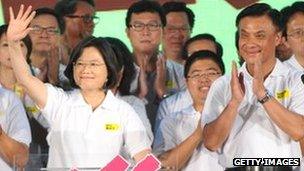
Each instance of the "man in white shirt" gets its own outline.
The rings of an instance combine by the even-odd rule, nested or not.
[[[202,121],[204,145],[210,150],[219,152],[219,163],[228,170],[234,170],[233,158],[266,158],[279,157],[281,158],[300,157],[292,152],[292,140],[298,141],[304,137],[304,109],[303,102],[304,86],[301,79],[302,73],[292,71],[275,58],[275,47],[279,44],[281,35],[280,18],[280,13],[276,10],[271,8],[268,4],[262,3],[249,6],[240,12],[235,22],[239,32],[239,52],[245,61],[238,74],[235,62],[233,64],[231,77],[227,76],[222,77],[214,82],[209,92],[202,115]],[[286,168],[287,171],[292,168]]]
[[[200,170],[223,170],[223,168],[217,164],[217,154],[210,153],[203,147],[199,146],[202,140],[202,134],[200,129],[199,122],[209,88],[213,82],[215,80],[223,74],[224,70],[224,64],[221,58],[219,58],[214,52],[203,50],[194,53],[186,60],[184,77],[187,85],[187,93],[189,94],[191,101],[187,106],[183,104],[183,108],[167,115],[162,121],[157,131],[153,149],[154,153],[159,156],[164,167],[173,167],[177,169],[191,170],[195,169]],[[194,135],[198,133],[200,134],[198,136]]]
[[[21,102],[17,96],[13,93],[0,87],[0,157],[0,170],[10,171],[13,167],[11,166],[15,166],[19,168],[23,168],[26,164],[28,160],[29,152],[28,148],[31,141],[31,136],[30,127],[26,115],[25,111]]]
[[[286,39],[288,44],[292,51],[294,55],[288,60],[284,62],[286,64],[298,70],[303,71],[304,69],[304,43],[302,39],[303,39],[304,35],[304,2],[296,2],[289,6],[286,7],[281,10],[282,15],[282,19],[284,26],[283,35]]]

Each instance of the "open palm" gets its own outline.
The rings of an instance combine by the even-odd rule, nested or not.
[[[9,24],[7,32],[7,37],[8,41],[16,41],[20,40],[26,36],[29,33],[30,29],[28,26],[31,21],[34,17],[35,16],[35,12],[32,12],[32,7],[30,6],[27,8],[25,12],[24,11],[24,5],[21,5],[18,13],[16,17],[16,19],[12,8],[12,7],[9,8],[10,18]]]

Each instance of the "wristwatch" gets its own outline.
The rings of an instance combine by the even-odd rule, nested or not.
[[[265,97],[263,97],[260,99],[258,99],[258,102],[262,104],[263,104],[268,101],[272,98],[272,95],[266,90],[265,89],[266,92],[264,96]]]

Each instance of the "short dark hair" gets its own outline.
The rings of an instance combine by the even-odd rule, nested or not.
[[[65,29],[65,22],[64,22],[62,17],[61,17],[56,13],[54,12],[56,11],[50,8],[44,7],[40,8],[39,8],[35,10],[36,12],[35,17],[33,18],[35,18],[40,15],[50,15],[56,18],[56,22],[57,21],[60,33],[61,34],[63,34]]]
[[[60,0],[62,1],[58,1],[55,5],[54,9],[56,14],[57,14],[61,17],[63,18],[64,16],[69,15],[75,13],[77,5],[77,3],[81,1],[84,2],[85,2],[94,7],[95,7],[95,5],[94,0]]]
[[[274,25],[277,29],[277,31],[281,31],[282,30],[281,17],[281,13],[277,10],[273,8],[269,5],[265,3],[256,3],[252,5],[247,7],[241,11],[238,15],[236,19],[236,27],[238,27],[241,20],[242,19],[245,17],[250,17],[248,16],[255,17],[263,16],[265,15],[269,17]]]
[[[121,95],[130,95],[130,86],[136,75],[135,74],[136,70],[134,64],[134,62],[132,54],[126,45],[119,39],[111,37],[106,37],[105,39],[110,43],[116,55],[119,67],[117,72],[121,71],[122,68],[124,68],[121,81],[118,87],[118,89]]]
[[[105,85],[100,85],[104,87],[103,88],[107,89],[111,88],[116,84],[117,80],[117,71],[118,66],[115,53],[111,47],[111,46],[104,38],[98,37],[89,36],[81,41],[73,50],[71,54],[69,64],[68,64],[66,69],[64,72],[65,75],[69,80],[73,88],[79,88],[74,79],[73,67],[74,67],[75,62],[79,59],[82,54],[84,49],[88,47],[93,47],[97,49],[102,56],[107,68],[108,75],[107,77],[107,81]]]
[[[301,13],[304,14],[304,2],[300,1],[296,2],[294,2],[291,6],[287,6],[285,7],[281,10],[282,18],[283,32],[283,36],[287,38],[287,24],[291,18],[292,17],[297,13]]]
[[[26,59],[28,64],[30,64],[30,57],[32,50],[32,42],[28,34],[26,37],[21,40],[25,45],[27,49]],[[8,25],[6,24],[2,25],[0,27],[0,38],[5,34],[6,34],[8,27]]]
[[[156,13],[159,15],[163,28],[166,24],[166,17],[165,17],[163,9],[157,1],[146,0],[142,0],[137,2],[136,2],[131,5],[128,9],[126,18],[125,19],[125,24],[129,29],[129,25],[131,20],[131,16],[133,13],[137,14],[147,12]]]
[[[195,19],[195,15],[191,9],[187,7],[185,2],[177,1],[170,1],[165,3],[161,6],[163,7],[165,16],[171,12],[185,12],[187,16],[190,28],[192,30],[194,26]]]
[[[188,58],[187,59],[184,68],[184,77],[187,78],[189,71],[191,67],[196,61],[205,59],[209,59],[215,62],[219,67],[222,73],[222,76],[225,72],[225,67],[222,58],[221,59],[218,55],[211,51],[207,50],[201,50],[194,53]]]
[[[216,48],[216,52],[217,56],[221,58],[223,55],[223,49],[222,45],[218,42],[217,42],[216,38],[212,35],[208,33],[202,33],[204,34],[199,34],[189,39],[184,43],[182,51],[182,55],[185,60],[188,58],[189,54],[188,55],[188,50],[187,50],[190,44],[196,41],[203,40],[208,40],[214,43]]]

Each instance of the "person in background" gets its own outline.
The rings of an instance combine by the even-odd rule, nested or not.
[[[84,38],[92,35],[94,30],[95,25],[99,22],[99,18],[95,14],[95,5],[94,0],[61,0],[56,3],[54,8],[55,12],[59,17],[59,18],[63,19],[65,27],[63,35],[61,37],[60,42],[59,55],[60,59],[59,72],[59,77],[60,83],[65,90],[70,90],[71,88],[70,84],[68,80],[63,73],[69,61],[70,56],[73,48]]]
[[[32,29],[29,35],[31,39],[33,45],[32,50],[33,48],[30,58],[32,67],[34,67],[35,75],[44,82],[48,82],[54,85],[59,85],[58,75],[59,63],[59,46],[60,34],[63,34],[64,30],[64,23],[60,17],[55,13],[53,9],[44,7],[36,9],[36,15],[30,24],[30,26]]]
[[[192,99],[192,103],[180,110],[166,116],[162,121],[159,128],[154,142],[153,151],[159,157],[162,162],[163,167],[168,168],[172,168],[178,170],[182,169],[191,171],[193,170],[220,171],[224,169],[218,164],[218,159],[216,153],[211,153],[202,146],[199,146],[203,140],[202,137],[202,130],[199,123],[207,94],[212,83],[224,73],[224,64],[222,59],[213,52],[205,50],[195,52],[187,58],[184,71],[184,77],[186,81],[188,91]]]
[[[191,9],[188,8],[184,2],[170,1],[162,5],[166,19],[166,26],[164,27],[162,39],[162,58],[159,58],[157,65],[157,73],[155,83],[155,88],[158,92],[158,96],[164,98],[169,96],[173,94],[186,88],[185,82],[183,77],[184,61],[182,54],[182,46],[189,38],[193,29],[194,25],[195,16]]]
[[[291,5],[286,7],[281,10],[282,15],[283,27],[283,38],[286,39],[286,43],[291,50],[293,54],[289,59],[284,62],[287,66],[292,68],[293,70],[304,71],[304,17],[304,2],[296,2]],[[300,146],[302,154],[303,157],[304,155],[304,138],[303,138],[298,142],[300,142]],[[298,151],[298,143],[294,143],[296,144],[295,150]]]
[[[156,112],[159,101],[160,96],[162,93],[158,91],[155,87],[155,80],[157,73],[157,62],[158,58],[160,58],[158,49],[161,41],[161,37],[163,28],[166,24],[166,19],[163,12],[162,8],[157,1],[152,1],[144,0],[133,3],[128,9],[125,21],[126,27],[126,33],[131,43],[133,49],[133,53],[134,63],[136,70],[135,80],[131,83],[130,92],[137,95],[141,99],[146,100],[146,111],[152,127],[152,129],[154,125]]]
[[[75,166],[79,168],[99,168],[103,167],[119,154],[122,147],[125,145],[129,154],[137,162],[144,158],[150,151],[147,134],[144,127],[134,110],[126,103],[116,98],[109,89],[113,87],[117,80],[117,63],[115,55],[109,43],[104,38],[87,37],[78,44],[73,51],[71,59],[64,74],[69,78],[74,90],[67,92],[50,84],[45,84],[37,78],[31,75],[28,70],[28,66],[21,51],[20,40],[27,35],[30,30],[28,26],[35,15],[35,12],[31,12],[31,6],[26,9],[22,4],[16,17],[11,7],[9,8],[10,14],[10,20],[7,35],[10,56],[13,69],[17,79],[40,109],[50,125],[50,129],[48,137],[48,142],[50,146],[48,165],[49,168],[67,167],[69,168]]]
[[[26,114],[21,101],[14,93],[1,87],[0,88],[0,169],[7,171],[13,171],[13,167],[14,168],[22,170],[25,166],[28,160],[29,156],[29,145],[31,141],[31,136],[30,127],[27,119]]]

